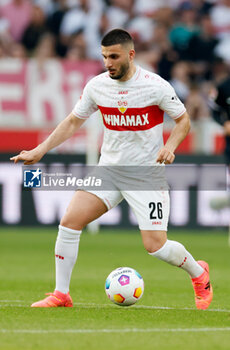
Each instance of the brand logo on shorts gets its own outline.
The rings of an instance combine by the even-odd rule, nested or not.
[[[39,168],[35,170],[24,170],[24,179],[23,183],[24,187],[31,188],[36,188],[41,187],[41,176],[42,172]]]

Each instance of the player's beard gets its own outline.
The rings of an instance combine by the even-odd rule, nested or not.
[[[127,73],[130,67],[129,62],[127,62],[121,65],[117,75],[113,75],[112,77],[110,74],[110,78],[117,80],[118,80],[124,77]]]

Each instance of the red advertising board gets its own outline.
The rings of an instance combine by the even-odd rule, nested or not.
[[[19,150],[32,148],[42,141],[55,126],[69,114],[78,100],[87,81],[100,72],[102,68],[100,63],[92,61],[76,62],[55,59],[46,61],[42,64],[33,59],[26,61],[11,59],[0,59],[0,152],[11,152]],[[82,130],[79,135],[81,141],[84,133]]]
[[[82,92],[83,88],[88,80],[100,72],[101,68],[100,63],[91,61],[77,62],[62,61],[55,59],[45,61],[42,65],[35,60],[30,60],[26,61],[6,59],[0,61],[0,126],[9,128],[16,127],[26,128],[47,127],[53,127],[67,115],[72,109]]]

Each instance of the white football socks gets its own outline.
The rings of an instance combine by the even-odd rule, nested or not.
[[[65,294],[69,292],[69,287],[72,271],[74,266],[77,259],[81,231],[74,230],[63,226],[59,225],[59,230],[56,242],[55,249],[56,273],[56,285],[55,289]]]
[[[166,242],[160,249],[153,253],[148,253],[151,255],[172,265],[180,267],[184,270],[188,272],[192,279],[199,276],[203,273],[204,269],[198,264],[192,256],[185,248],[181,243],[175,241],[169,240],[167,240]]]

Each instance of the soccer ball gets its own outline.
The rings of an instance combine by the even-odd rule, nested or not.
[[[108,276],[105,283],[105,290],[108,297],[111,301],[118,305],[123,306],[127,306],[135,304],[142,296],[144,291],[144,282],[142,276],[135,270],[129,267],[120,267],[111,272]]]

